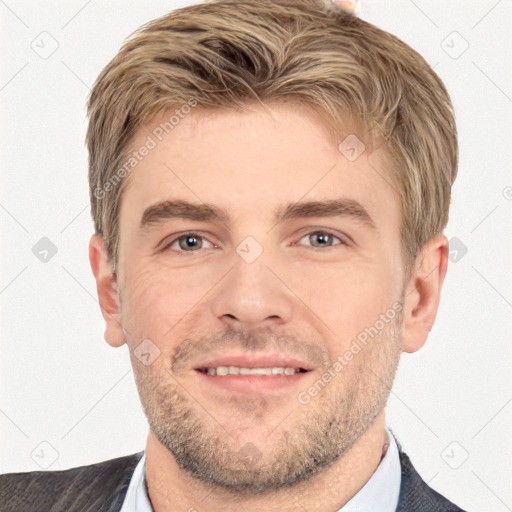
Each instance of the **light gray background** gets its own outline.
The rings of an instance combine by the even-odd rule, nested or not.
[[[69,1],[65,2],[0,0],[1,73],[0,78],[2,188],[0,198],[0,221],[2,229],[0,292],[2,317],[0,429],[2,433],[0,471],[58,470],[128,454],[144,449],[147,427],[138,399],[126,347],[112,350],[103,340],[103,324],[86,250],[93,229],[88,210],[87,159],[85,148],[85,98],[99,72],[117,52],[124,38],[143,23],[190,1]],[[504,512],[512,509],[512,428],[511,258],[512,199],[511,151],[512,86],[511,67],[512,2],[508,0],[462,1],[363,0],[360,16],[399,36],[425,56],[444,81],[455,104],[460,140],[460,164],[446,235],[460,239],[468,253],[453,254],[444,287],[438,318],[426,346],[415,355],[403,355],[388,407],[388,422],[424,479],[459,505],[470,510]],[[47,236],[59,250],[46,264],[33,255],[32,246]],[[55,53],[47,55],[58,44]]]

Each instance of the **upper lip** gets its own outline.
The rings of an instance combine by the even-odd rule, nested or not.
[[[287,367],[292,368],[300,368],[307,371],[312,370],[311,365],[302,359],[292,355],[276,354],[256,354],[252,355],[244,354],[235,354],[231,355],[224,355],[214,356],[205,359],[200,364],[195,366],[195,369],[208,368],[216,368],[220,366],[233,366],[245,368]]]

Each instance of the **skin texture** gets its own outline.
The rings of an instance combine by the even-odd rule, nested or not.
[[[194,110],[133,169],[121,203],[119,262],[115,277],[108,262],[101,237],[94,235],[90,242],[90,260],[106,325],[105,340],[114,347],[128,344],[139,395],[151,428],[146,447],[148,492],[156,512],[187,509],[230,510],[338,510],[363,487],[377,467],[385,450],[385,406],[402,350],[411,353],[422,347],[435,319],[447,263],[447,238],[441,233],[423,247],[410,276],[406,280],[400,250],[400,203],[385,164],[385,147],[364,151],[354,162],[345,157],[320,117],[307,107],[296,104],[273,103],[265,108],[254,106],[244,112]],[[265,353],[297,355],[312,369],[288,387],[272,390],[233,391],[211,385],[194,369],[209,358],[225,354],[259,354]],[[354,216],[297,218],[275,223],[274,211],[287,203],[341,198],[359,202],[373,219],[374,229]],[[177,198],[197,204],[207,203],[225,209],[231,218],[225,222],[171,219],[140,229],[143,211],[157,202]],[[401,310],[307,403],[301,403],[297,396],[315,384],[366,328],[373,325],[398,302]],[[250,235],[263,252],[249,264],[236,249]],[[157,357],[147,366],[137,358],[137,347],[148,338]],[[161,119],[155,119],[139,129],[132,145],[139,148]],[[197,238],[188,247],[186,237],[175,238],[193,230]]]

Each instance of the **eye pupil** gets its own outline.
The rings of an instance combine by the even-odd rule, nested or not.
[[[313,234],[312,236],[317,238],[317,239],[320,244],[320,245],[324,245],[329,242],[329,241],[332,236],[331,234],[321,233],[316,233],[318,234]]]
[[[195,245],[196,247],[198,241],[198,237],[189,235],[181,238],[179,244],[181,249],[186,249],[195,248]],[[184,242],[182,245],[182,241]]]

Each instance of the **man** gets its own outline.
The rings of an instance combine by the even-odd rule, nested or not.
[[[447,265],[448,242],[442,231],[447,223],[451,188],[457,172],[457,139],[452,106],[444,85],[420,55],[395,37],[320,0],[251,1],[216,0],[180,9],[141,27],[101,73],[89,97],[88,145],[91,210],[95,225],[88,252],[106,325],[105,339],[113,348],[128,343],[137,387],[150,428],[145,452],[66,471],[2,475],[2,511],[121,511],[234,510],[383,511],[455,511],[462,510],[425,484],[385,423],[385,408],[401,353],[417,351],[424,344],[435,319]]]

